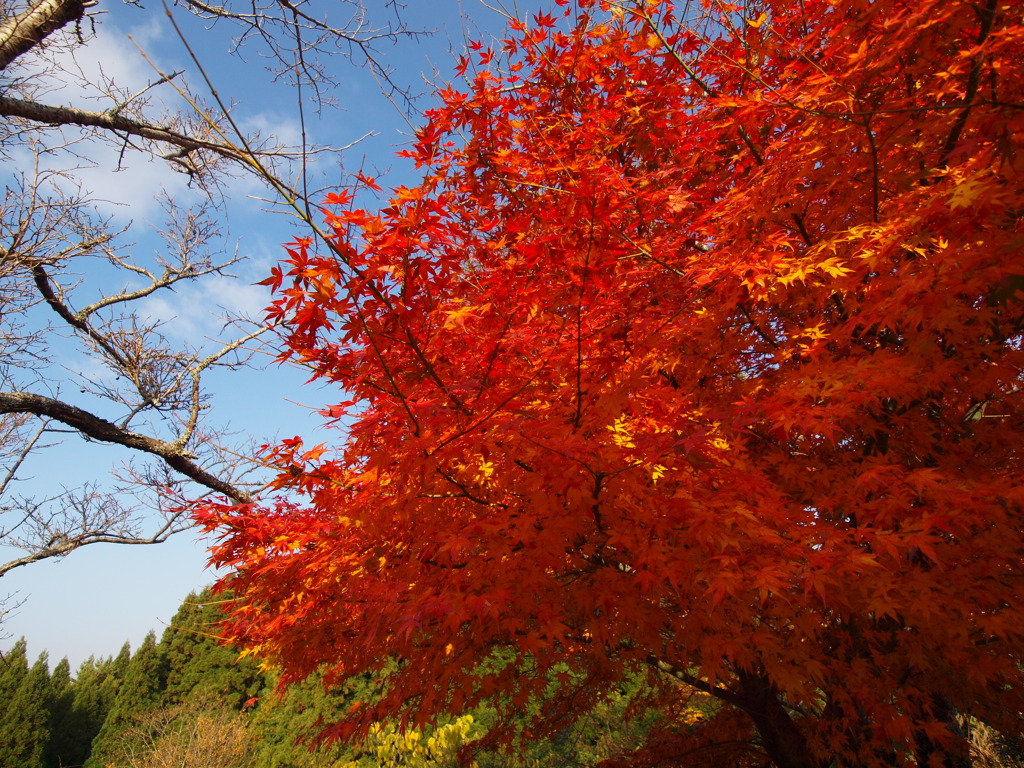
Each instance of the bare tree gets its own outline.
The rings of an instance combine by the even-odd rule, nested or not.
[[[216,343],[180,343],[145,311],[146,302],[186,284],[228,275],[241,257],[226,245],[217,221],[224,202],[221,186],[239,174],[254,174],[268,189],[267,198],[306,211],[307,190],[284,180],[304,177],[305,161],[315,149],[303,137],[294,147],[240,129],[229,104],[213,91],[208,104],[178,72],[154,71],[149,85],[134,90],[101,73],[90,75],[76,65],[76,54],[94,33],[104,8],[95,0],[0,0],[0,155],[8,168],[0,211],[0,545],[19,550],[0,565],[0,575],[31,562],[64,555],[92,542],[157,543],[190,524],[184,511],[193,500],[213,493],[245,504],[260,488],[258,466],[247,449],[229,448],[210,406],[203,378],[213,370],[245,368],[268,330],[259,320],[226,316]],[[272,75],[293,85],[300,124],[302,104],[328,105],[331,84],[326,58],[339,55],[368,68],[383,88],[395,92],[389,73],[376,59],[376,46],[412,34],[398,23],[372,27],[364,8],[353,0],[332,3],[337,19],[290,0],[251,0],[247,3],[178,0],[179,8],[212,22],[210,32],[236,52],[253,44],[272,65]],[[130,229],[102,213],[83,179],[83,169],[93,169],[98,142],[114,148],[111,173],[141,158],[160,158],[185,175],[195,193],[190,204],[164,194],[163,251],[150,257],[132,246]],[[50,450],[70,442],[80,451],[111,443],[137,456],[115,468],[110,481],[65,486],[51,466],[52,494],[21,493],[26,467]],[[87,108],[68,94],[88,93],[97,108]]]
[[[124,768],[176,768],[183,765],[192,768],[242,768],[252,764],[253,740],[247,730],[243,713],[218,708],[215,702],[200,699],[190,698],[186,703],[138,714],[134,722],[121,734],[114,748],[115,765]]]

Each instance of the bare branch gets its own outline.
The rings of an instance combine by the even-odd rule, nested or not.
[[[0,439],[4,446],[17,446],[14,455],[14,460],[0,482],[0,497],[4,494],[17,476],[18,472],[25,460],[37,446],[40,440],[47,430],[49,422],[44,420],[33,435],[25,441],[17,439],[16,433],[22,428],[27,419],[16,417],[12,420],[4,419],[3,427],[0,431]]]
[[[4,539],[24,550],[26,555],[0,564],[0,576],[19,567],[54,557],[60,558],[84,546],[99,543],[108,543],[141,545],[161,543],[174,534],[191,527],[185,506],[179,506],[168,511],[162,523],[150,534],[139,533],[137,512],[121,501],[118,494],[100,492],[92,484],[76,491],[66,491],[51,499],[21,507],[25,530],[20,532],[13,530],[3,532]],[[17,507],[4,507],[3,512],[13,511]]]
[[[0,204],[0,511],[0,543],[23,550],[0,573],[99,542],[153,544],[188,526],[187,504],[206,494],[218,494],[249,504],[261,483],[247,475],[262,469],[250,445],[226,444],[224,430],[213,421],[207,387],[211,371],[246,367],[270,327],[227,312],[219,332],[177,335],[168,299],[202,280],[224,278],[245,256],[220,241],[228,179],[242,170],[257,177],[271,205],[293,212],[307,225],[315,215],[306,181],[312,157],[331,148],[308,145],[303,103],[329,104],[339,70],[324,58],[340,56],[370,70],[390,97],[408,97],[393,81],[375,46],[413,35],[398,18],[372,21],[359,0],[342,0],[326,12],[289,0],[176,0],[192,15],[228,24],[237,36],[223,40],[233,52],[254,43],[279,79],[292,86],[302,130],[301,146],[293,148],[249,130],[232,99],[220,96],[194,53],[208,48],[182,41],[197,66],[188,70],[211,100],[209,106],[192,90],[185,72],[153,66],[151,81],[124,82],[94,70],[78,50],[102,21],[94,0],[2,0],[0,11],[0,153],[11,163]],[[164,244],[142,252],[125,235],[138,224],[113,224],[115,214],[101,215],[84,178],[108,165],[131,171],[138,159],[159,158],[189,176],[189,187],[203,195],[197,204],[169,198],[154,184],[153,197],[163,196],[168,219],[157,231]],[[71,476],[68,489],[37,491],[27,477],[40,457],[75,436],[133,451],[102,485],[82,484]],[[97,140],[116,147],[108,162],[100,159]]]
[[[213,491],[224,495],[239,503],[250,503],[254,500],[250,495],[212,475],[194,462],[195,456],[178,445],[132,432],[82,409],[52,398],[25,392],[2,392],[0,396],[0,413],[28,413],[52,419],[71,427],[90,439],[120,445],[160,457],[170,466],[180,473]]]
[[[217,142],[192,137],[172,130],[151,125],[110,112],[94,112],[66,106],[60,107],[46,105],[35,102],[0,95],[0,115],[19,118],[50,125],[73,125],[98,128],[113,132],[164,143],[187,151],[206,150],[230,159],[244,162],[244,159],[236,149]]]

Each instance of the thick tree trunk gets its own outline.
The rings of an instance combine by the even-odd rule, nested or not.
[[[951,752],[949,745],[938,743],[929,737],[925,731],[919,729],[915,734],[915,755],[918,765],[925,766],[933,765],[937,763],[944,768],[971,768],[971,761],[967,744],[961,727],[957,720],[956,713],[948,700],[941,696],[931,695],[931,716],[946,723],[950,733],[950,739],[955,748]]]
[[[777,768],[818,768],[818,764],[810,757],[804,735],[780,701],[777,691],[767,678],[762,675],[739,670],[740,697],[743,701],[743,709],[753,720],[765,750]]]

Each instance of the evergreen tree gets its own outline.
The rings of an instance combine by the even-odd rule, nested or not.
[[[110,657],[98,661],[91,657],[80,666],[73,686],[74,696],[72,718],[62,735],[63,748],[68,752],[62,755],[63,766],[78,766],[83,764],[89,756],[92,745],[113,705],[130,661],[130,649],[126,643],[117,659]]]
[[[47,703],[48,715],[48,726],[50,737],[44,759],[45,765],[51,768],[80,764],[81,760],[74,760],[74,745],[71,740],[75,734],[74,719],[74,689],[70,671],[70,664],[65,656],[56,666],[50,676],[49,694]]]
[[[167,661],[167,681],[163,702],[167,704],[179,704],[194,696],[217,700],[224,706],[240,710],[248,700],[257,695],[264,685],[264,677],[254,662],[248,659],[239,659],[238,651],[223,644],[219,639],[219,624],[223,618],[221,607],[224,599],[218,600],[207,590],[190,594],[176,613],[161,640],[161,649]]]
[[[0,658],[0,723],[6,722],[7,715],[12,702],[23,680],[28,675],[29,669],[27,659],[27,644],[24,637],[17,641],[13,647]]]
[[[92,753],[86,764],[86,768],[102,768],[121,748],[121,741],[127,732],[140,716],[160,706],[166,678],[166,662],[156,641],[154,632],[150,632],[129,662],[122,684],[112,707],[92,745]]]
[[[161,649],[156,642],[155,633],[151,631],[132,657],[124,676],[124,681],[118,693],[112,712],[138,712],[148,710],[160,704],[166,680],[166,663]]]
[[[275,678],[268,679],[267,695],[263,696],[250,724],[255,743],[253,768],[315,768],[353,759],[355,753],[344,744],[338,743],[312,750],[309,743],[317,737],[325,724],[338,721],[355,700],[372,698],[369,684],[355,680],[344,686],[327,692],[319,676],[315,675],[306,680],[291,686],[279,696],[270,692],[276,684]]]
[[[131,662],[132,656],[130,644],[126,641],[122,646],[118,654],[112,661],[110,667],[110,673],[111,679],[116,680],[118,689],[124,680]]]
[[[50,735],[49,718],[50,679],[47,656],[43,653],[21,681],[7,708],[4,718],[0,723],[0,765],[21,768],[44,768],[44,757]]]

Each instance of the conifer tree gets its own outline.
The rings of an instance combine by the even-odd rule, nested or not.
[[[69,660],[65,656],[55,667],[50,676],[50,681],[47,704],[48,714],[48,727],[50,735],[44,759],[45,765],[51,768],[81,764],[82,760],[76,758],[77,752],[74,740],[76,734],[74,704],[74,685],[71,677]]]
[[[224,619],[221,607],[225,596],[215,597],[207,590],[189,595],[176,613],[161,640],[160,649],[166,660],[167,674],[163,703],[168,705],[179,704],[197,696],[214,699],[231,709],[241,709],[245,702],[258,695],[264,684],[264,677],[250,659],[239,659],[238,651],[220,642],[218,624]]]
[[[47,655],[43,652],[21,681],[0,724],[0,765],[21,768],[44,768],[44,756],[50,736],[48,703],[50,694],[50,679]]]
[[[118,681],[118,689],[120,683],[124,680],[131,662],[132,655],[130,643],[125,642],[122,646],[117,656],[111,660],[109,672],[112,680]]]
[[[65,765],[82,765],[89,756],[92,745],[114,703],[130,659],[130,649],[126,643],[117,659],[110,657],[98,661],[92,656],[79,667],[73,687],[74,695],[72,719],[61,737],[69,754],[61,756]]]
[[[145,638],[143,642],[133,656],[125,674],[124,682],[115,701],[113,712],[120,710],[125,712],[142,711],[153,707],[159,704],[166,679],[166,663],[162,651],[156,642],[155,633],[151,631]]]
[[[26,641],[23,636],[15,645],[0,658],[0,723],[5,722],[12,701],[22,681],[29,671],[27,660],[27,646]]]
[[[121,747],[120,742],[126,731],[144,714],[160,706],[166,679],[166,662],[155,638],[155,633],[150,632],[134,655],[125,673],[123,682],[111,709],[92,745],[92,752],[85,768],[102,768]]]

